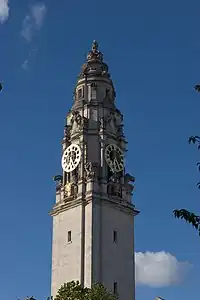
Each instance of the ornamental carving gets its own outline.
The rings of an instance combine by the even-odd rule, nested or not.
[[[73,111],[72,113],[72,117],[71,122],[73,129],[76,129],[78,131],[84,129],[86,129],[88,125],[88,120],[85,116],[81,116],[79,112],[80,111]],[[74,124],[75,122],[77,126],[75,127],[77,128],[74,128]]]
[[[78,185],[76,184],[72,184],[71,189],[71,195],[73,198],[77,198],[76,197],[78,193]]]
[[[120,185],[121,184],[113,183],[109,183],[108,186],[108,190],[107,188],[108,195],[116,197],[120,197],[121,199],[122,195],[122,189]]]
[[[108,72],[108,68],[107,64],[103,62],[103,54],[98,49],[98,43],[95,41],[93,41],[92,48],[89,52],[87,56],[86,63],[83,64],[81,70],[80,74],[79,74],[78,78],[82,78],[91,74],[97,74],[103,76],[110,77],[110,75]]]
[[[70,197],[71,195],[71,183],[66,183],[65,187],[64,188],[64,196],[66,197]]]
[[[73,124],[75,121],[79,126],[81,123],[81,116],[79,112],[80,111],[73,111],[72,114],[71,123]]]
[[[68,184],[67,182],[64,188],[64,197],[67,198],[76,198],[76,197],[78,193],[78,185],[74,183],[69,182]]]
[[[87,61],[98,61],[102,62],[103,60],[103,55],[98,49],[98,43],[94,40],[92,44],[92,50],[88,53],[87,57]]]
[[[65,125],[64,130],[64,136],[65,140],[69,141],[70,140],[71,132],[71,126],[69,125]]]
[[[119,173],[114,172],[109,179],[109,181],[113,182],[114,183],[119,183],[120,181],[121,174]]]
[[[117,134],[120,136],[124,136],[123,127],[125,125],[121,124],[118,126],[117,127]]]
[[[85,164],[86,181],[87,180],[91,180],[89,179],[93,180],[97,178],[98,176],[98,164],[96,163],[89,162]]]

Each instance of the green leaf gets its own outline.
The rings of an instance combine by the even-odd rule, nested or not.
[[[188,223],[192,225],[196,230],[198,230],[200,236],[200,216],[197,215],[192,212],[187,211],[189,210],[183,209],[177,210],[177,209],[173,211],[175,218],[183,219]]]

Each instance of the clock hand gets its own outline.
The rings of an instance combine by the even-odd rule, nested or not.
[[[119,169],[119,164],[115,156],[114,160],[116,164],[118,169]]]
[[[70,156],[70,162],[72,166],[73,168],[74,166],[74,164],[72,158]]]

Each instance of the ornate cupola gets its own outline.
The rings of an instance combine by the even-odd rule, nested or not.
[[[81,106],[86,102],[93,100],[103,100],[102,97],[107,97],[109,100],[109,105],[112,106],[114,105],[115,96],[116,96],[114,88],[113,83],[110,77],[108,66],[103,60],[103,54],[98,49],[98,43],[94,40],[92,44],[92,48],[89,52],[87,56],[86,62],[82,66],[81,71],[78,77],[77,82],[74,93],[74,104],[72,108],[76,107],[76,108]],[[104,91],[100,98],[97,94],[97,84],[101,89],[101,86],[104,86]],[[102,88],[101,91],[102,93]]]
[[[103,55],[98,49],[98,43],[94,40],[93,42],[91,51],[88,52],[86,63],[84,63],[82,67],[81,72],[78,78],[80,79],[85,77],[86,76],[103,76],[107,78],[111,77],[110,76],[108,72],[108,68],[107,64],[103,62]]]

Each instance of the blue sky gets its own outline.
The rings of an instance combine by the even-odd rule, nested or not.
[[[185,207],[199,212],[199,192],[195,186],[199,175],[195,167],[199,155],[195,147],[188,145],[187,140],[190,135],[200,134],[199,117],[200,96],[193,91],[193,87],[200,79],[200,39],[199,35],[200,21],[199,17],[200,5],[199,1],[174,0],[107,1],[103,0],[97,4],[93,1],[48,1],[40,2],[39,19],[31,15],[31,7],[37,6],[39,2],[24,0],[16,1],[10,0],[8,17],[3,20],[2,7],[3,0],[0,0],[0,35],[1,39],[0,56],[0,78],[4,83],[4,89],[0,96],[0,157],[1,207],[0,230],[1,241],[0,254],[0,265],[1,299],[8,300],[33,294],[40,300],[49,295],[50,285],[51,243],[51,218],[47,215],[54,202],[55,191],[52,176],[60,172],[61,140],[65,116],[72,104],[72,94],[77,75],[94,38],[98,41],[110,69],[117,93],[117,105],[124,114],[126,135],[129,142],[129,151],[127,155],[128,171],[136,177],[136,188],[133,201],[141,212],[136,221],[136,251],[144,253],[149,250],[150,273],[160,275],[154,281],[157,287],[149,286],[149,274],[141,274],[144,285],[138,285],[136,291],[138,300],[153,299],[158,295],[170,300],[180,299],[185,300],[199,295],[200,259],[200,240],[195,231],[186,224],[173,218],[172,213],[173,208]],[[172,285],[179,279],[182,266],[187,273],[182,284]],[[160,254],[160,264],[156,265],[154,260]],[[157,282],[161,276],[165,277],[162,284]],[[194,267],[188,268],[187,261]],[[142,264],[147,263],[143,256]],[[165,284],[169,286],[158,287]]]

